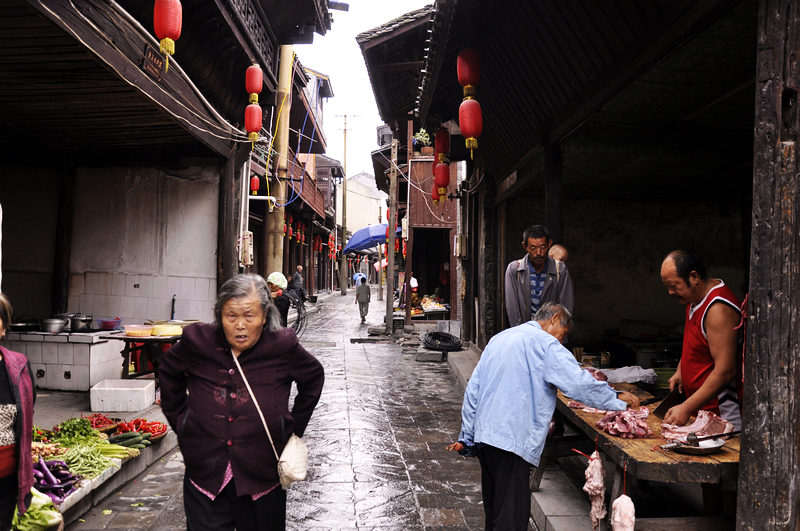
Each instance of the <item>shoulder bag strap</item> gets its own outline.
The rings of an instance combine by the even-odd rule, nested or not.
[[[238,359],[232,352],[233,359],[249,393],[257,410],[270,442],[277,460],[280,461],[280,458],[277,452],[265,419],[253,392],[245,375],[238,361]]]

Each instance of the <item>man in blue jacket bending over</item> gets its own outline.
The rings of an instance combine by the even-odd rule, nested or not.
[[[606,382],[595,380],[588,371],[582,370],[572,354],[559,343],[572,325],[572,316],[564,306],[549,302],[543,304],[532,320],[504,331],[491,339],[472,374],[465,393],[462,409],[462,427],[458,443],[449,446],[463,455],[478,455],[482,473],[482,491],[487,531],[524,531],[528,529],[531,500],[529,481],[531,465],[538,466],[555,407],[558,388],[571,398],[592,407],[607,410],[624,410],[629,406],[639,407],[639,399],[631,393],[614,391]]]

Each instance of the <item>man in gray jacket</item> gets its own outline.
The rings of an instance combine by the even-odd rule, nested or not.
[[[548,256],[552,241],[546,228],[540,225],[533,225],[525,230],[522,245],[527,254],[521,259],[512,261],[507,268],[504,281],[505,305],[511,328],[530,320],[544,302],[553,302],[563,305],[571,313],[574,308],[573,284],[568,270],[564,262],[557,262]]]

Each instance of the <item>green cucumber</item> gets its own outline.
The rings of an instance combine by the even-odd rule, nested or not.
[[[116,444],[121,445],[127,447],[132,447],[140,443],[143,439],[139,436],[137,436],[137,437],[115,443]]]
[[[147,440],[148,439],[143,439],[140,444],[141,444],[146,447],[151,445],[152,444],[151,441]]]
[[[114,444],[118,441],[122,441],[140,436],[139,432],[126,432],[124,433],[117,434],[108,438],[108,442]]]
[[[141,444],[136,444],[129,447],[134,448],[140,450],[141,450],[145,448],[145,446]]]
[[[152,434],[149,432],[142,432],[141,435],[144,440],[149,440]]]

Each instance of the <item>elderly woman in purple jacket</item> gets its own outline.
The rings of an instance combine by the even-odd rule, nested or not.
[[[0,347],[0,531],[10,530],[15,507],[18,507],[19,513],[24,515],[29,505],[31,496],[30,492],[34,482],[31,451],[33,416],[33,406],[35,399],[35,382],[28,360],[25,355]],[[0,339],[5,335],[13,314],[12,306],[4,296],[0,293]]]
[[[292,433],[302,437],[322,390],[325,374],[319,361],[301,346],[292,328],[282,328],[265,280],[257,275],[241,275],[224,282],[215,304],[215,324],[196,323],[185,327],[181,340],[166,353],[158,370],[163,412],[178,437],[186,468],[184,483],[184,502],[188,530],[193,531],[229,530],[285,530],[286,492],[280,485],[276,459],[258,413],[233,359],[237,358],[256,396],[279,455]],[[290,411],[289,397],[293,381],[297,384],[297,395]]]

